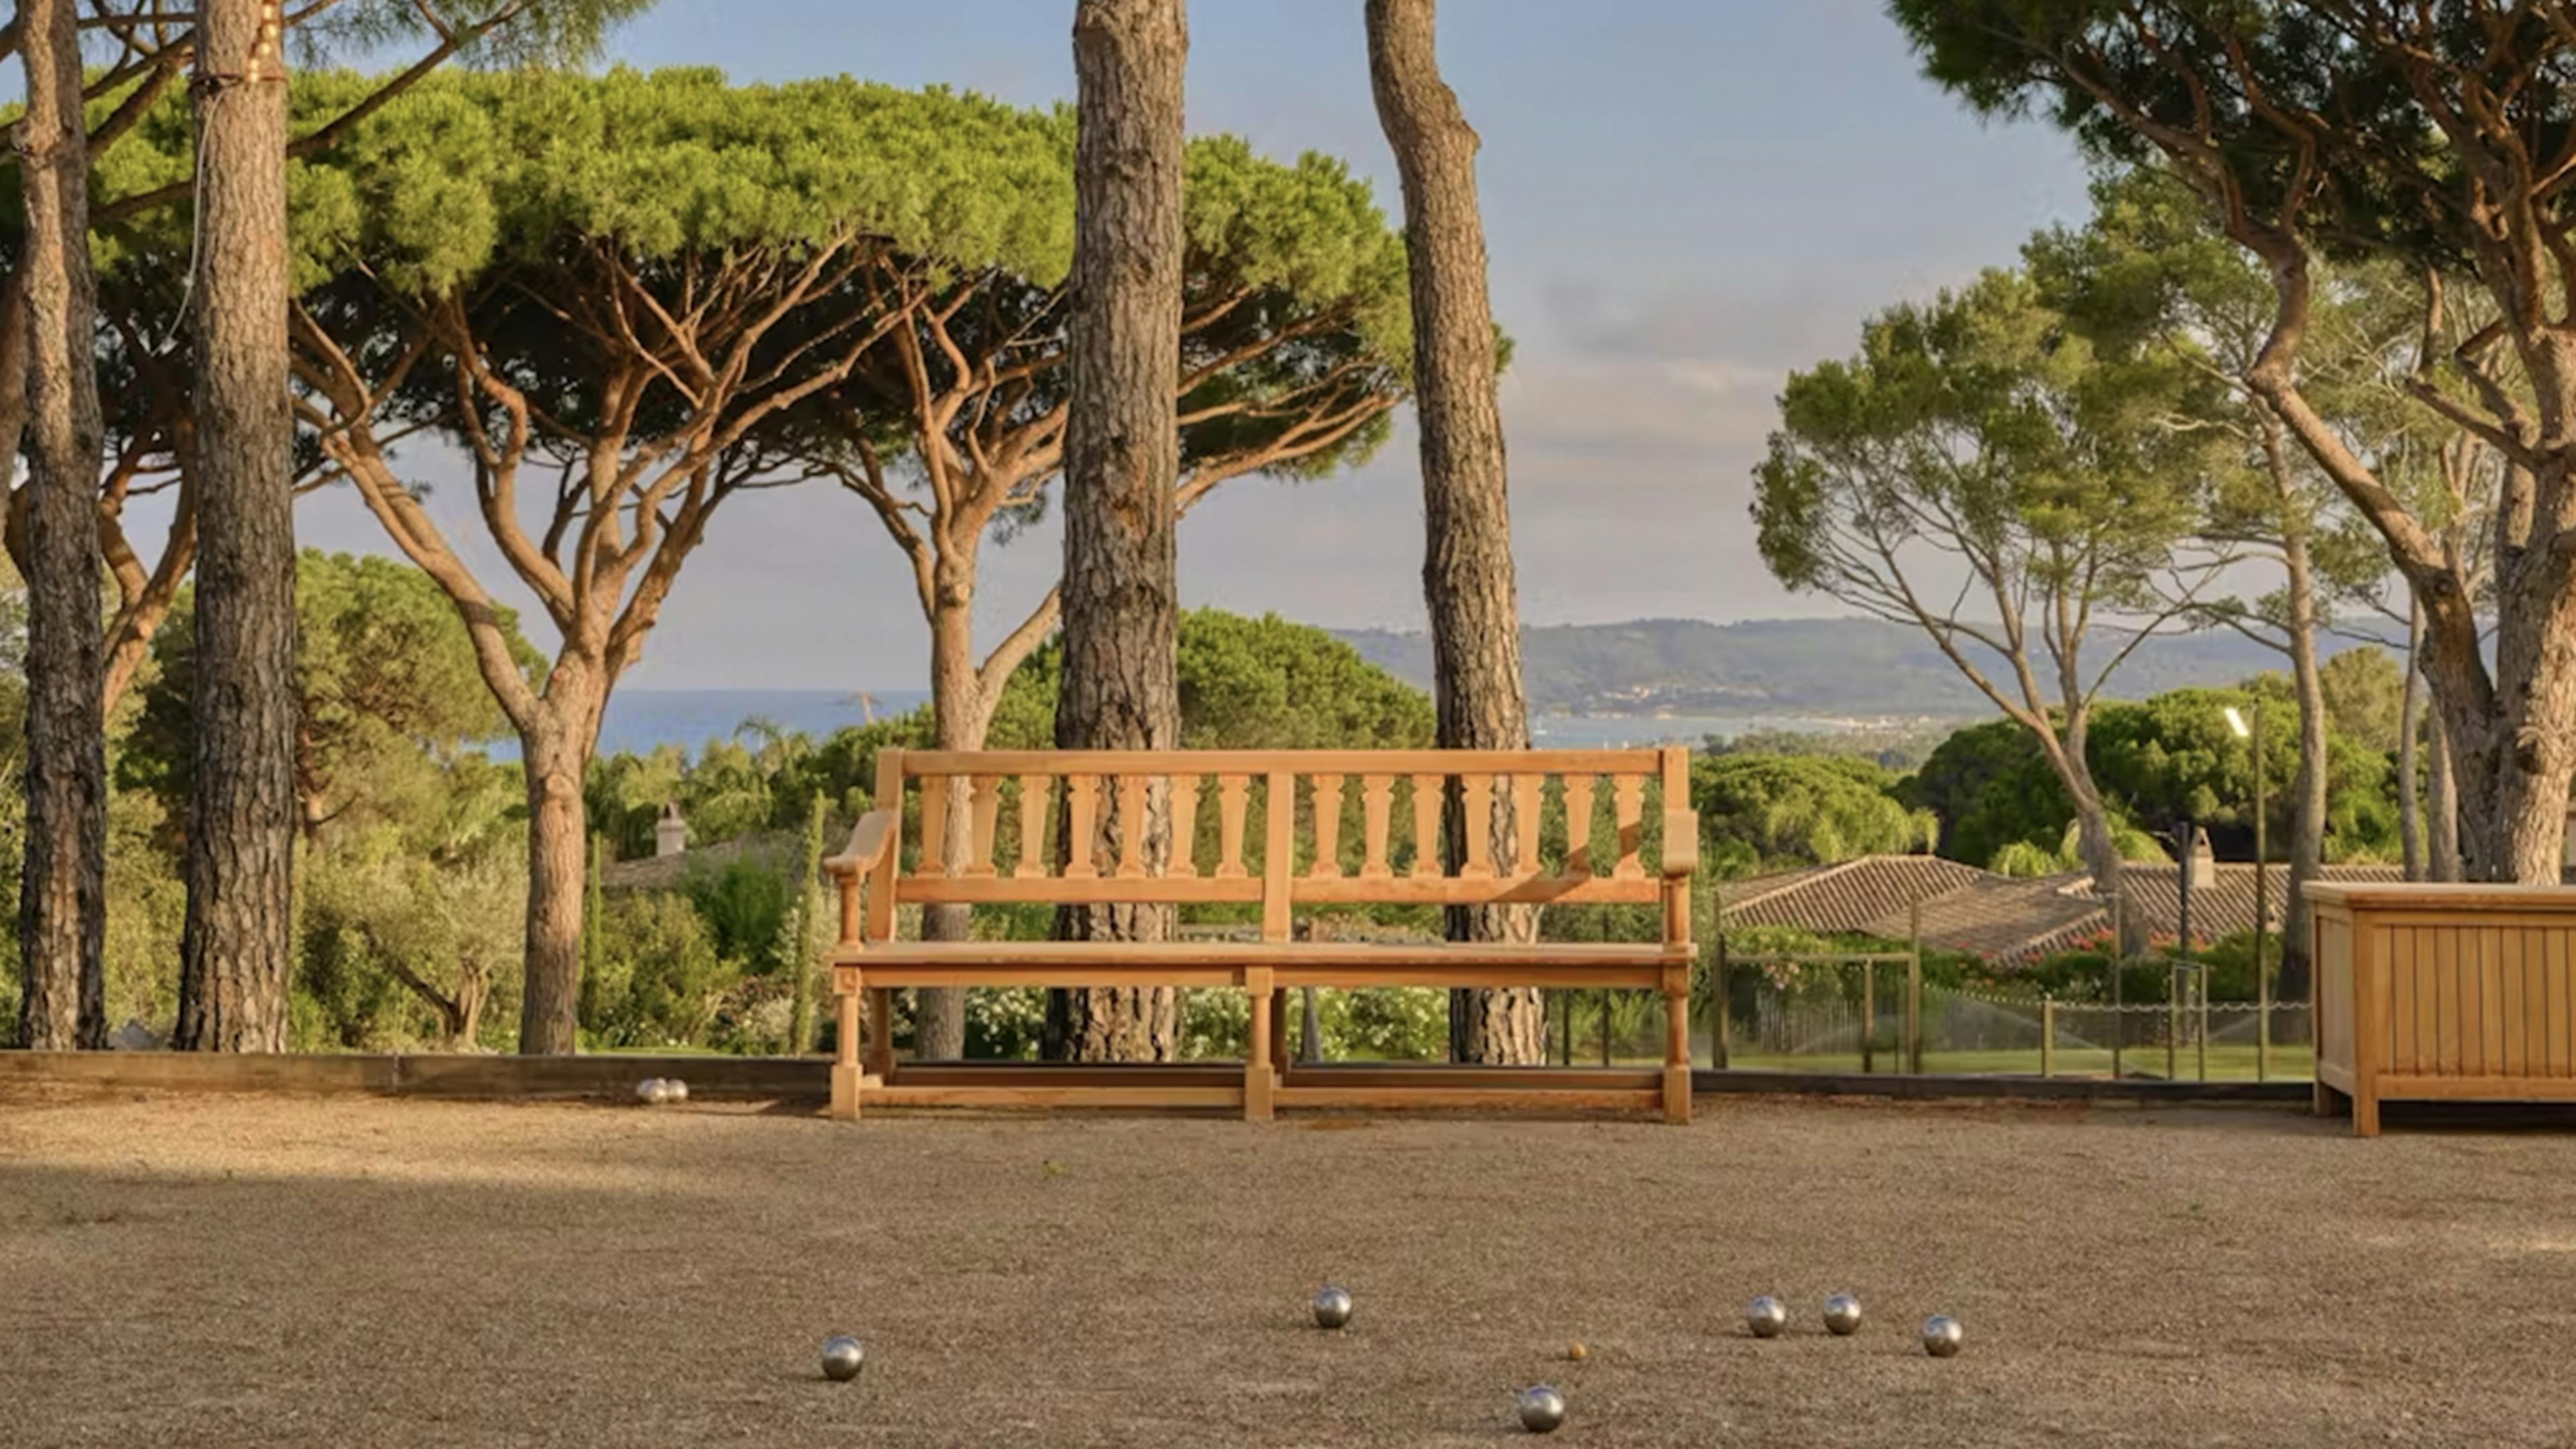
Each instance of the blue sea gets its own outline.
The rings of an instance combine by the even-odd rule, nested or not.
[[[601,753],[646,753],[669,744],[695,752],[710,742],[746,734],[749,721],[764,721],[820,739],[838,730],[906,713],[929,701],[926,691],[734,690],[630,689],[614,694],[604,723]],[[1756,730],[1832,731],[1851,727],[1848,721],[1744,716],[1670,716],[1542,715],[1532,718],[1534,744],[1556,748],[1623,748],[1675,743],[1697,745],[1710,735],[1729,737]],[[508,757],[516,751],[505,747],[495,752]]]

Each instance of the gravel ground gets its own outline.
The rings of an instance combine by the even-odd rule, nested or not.
[[[793,1109],[456,1104],[353,1098],[0,1095],[0,1444],[1457,1445],[1518,1439],[1512,1390],[1554,1381],[1572,1405],[1560,1443],[1607,1445],[2564,1445],[2576,1441],[2576,1132],[2397,1131],[2374,1143],[2288,1112],[1864,1105],[1703,1098],[1699,1124],[1290,1118],[1269,1127],[1187,1118],[884,1116],[851,1128]],[[834,1330],[864,1335],[870,1363],[856,1384],[822,1382],[816,1348]],[[1309,1327],[1305,1299],[1328,1278],[1353,1289],[1358,1313],[1344,1333]],[[1784,1339],[1747,1338],[1739,1309],[1757,1292],[1784,1294],[1795,1316]],[[1963,1319],[1968,1347],[1948,1362],[1920,1353],[1914,1325],[1935,1310]],[[1870,1317],[1855,1339],[1824,1336],[1816,1307],[1835,1290],[1859,1293]]]

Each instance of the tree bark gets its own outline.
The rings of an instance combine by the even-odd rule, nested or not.
[[[2431,879],[2438,882],[2458,882],[2463,874],[2460,837],[2460,798],[2448,728],[2443,712],[2437,709],[2427,715],[2427,751],[2429,758],[2429,784],[2426,811],[2428,822],[2428,871]]]
[[[1187,31],[1183,0],[1081,0],[1072,33],[1078,85],[1075,251],[1068,351],[1070,398],[1065,457],[1064,659],[1056,731],[1063,749],[1169,749],[1179,745],[1175,497],[1180,462],[1176,398],[1182,313],[1184,101]],[[1050,992],[1043,1043],[1049,1057],[1082,1061],[1171,1060],[1178,1053],[1178,1000],[1170,989],[1096,989]],[[1168,935],[1173,911],[1161,905],[1066,909],[1056,929],[1063,939],[1158,940]],[[1111,837],[1143,829],[1146,857],[1158,861],[1169,852],[1168,791],[1156,788],[1144,821],[1118,820],[1114,792],[1107,815]],[[1060,850],[1089,850],[1093,842],[1066,840]]]
[[[1397,162],[1405,209],[1426,542],[1425,595],[1433,644],[1438,743],[1445,748],[1524,749],[1530,744],[1522,672],[1504,440],[1497,401],[1497,358],[1475,172],[1478,138],[1437,68],[1434,0],[1369,0],[1366,15],[1373,93],[1383,129]],[[1452,1059],[1472,1063],[1533,1064],[1544,1061],[1544,1014],[1536,990],[1454,991],[1451,1002]],[[1450,909],[1446,926],[1452,940],[1527,941],[1536,939],[1536,912],[1523,906]],[[1443,835],[1452,870],[1464,851],[1466,821],[1453,789]],[[1513,862],[1509,805],[1493,812],[1493,846],[1498,862]]]
[[[2284,553],[2288,587],[2288,637],[2299,720],[2299,755],[2292,787],[2291,847],[2287,875],[2276,1000],[2303,1001],[2308,997],[2310,962],[2309,911],[2305,892],[2321,870],[2324,828],[2327,811],[2328,721],[2316,642],[2317,622],[2314,581],[2307,535],[2303,528],[2286,531]]]
[[[24,267],[29,472],[24,557],[30,611],[26,656],[26,831],[19,917],[22,989],[17,1038],[26,1047],[57,1050],[106,1046],[103,961],[107,790],[100,680],[103,649],[98,587],[102,564],[95,514],[104,438],[95,364],[95,287],[88,247],[89,159],[82,98],[83,77],[74,0],[39,0],[22,8],[21,50],[28,102],[19,142],[26,225]]]
[[[2399,819],[2404,878],[2410,882],[2426,880],[2419,756],[2419,737],[2423,726],[2422,683],[2418,665],[2422,639],[2422,609],[2410,601],[2409,632],[2402,686],[2397,767]]]
[[[587,661],[559,661],[532,724],[520,732],[528,812],[529,887],[526,907],[524,984],[518,1050],[527,1055],[569,1054],[578,1050],[587,829],[586,803],[582,788],[605,702],[605,685]]]
[[[288,370],[285,150],[287,89],[278,0],[202,0],[194,89],[201,177],[197,197],[200,250],[195,291],[198,561],[196,594],[195,783],[186,848],[187,909],[182,952],[178,1046],[198,1050],[275,1051],[285,1047],[296,813],[293,762],[298,715],[291,428]]]
[[[990,704],[980,683],[973,652],[971,562],[962,580],[954,570],[943,570],[931,617],[934,741],[942,750],[978,750],[986,743]],[[964,990],[957,988],[916,988],[913,1032],[917,1059],[950,1060],[965,1056]],[[972,908],[964,905],[931,905],[923,910],[922,937],[930,941],[964,941],[971,936]],[[947,815],[943,858],[959,862],[971,848],[971,814],[954,808]]]
[[[2125,905],[2125,862],[2110,824],[2108,811],[2079,745],[2053,758],[2075,809],[2078,853],[2093,879],[2095,893],[2107,901],[2124,902],[2115,915],[2119,930],[2118,948],[2125,957],[2143,953],[2148,942],[2148,924],[2140,912]]]

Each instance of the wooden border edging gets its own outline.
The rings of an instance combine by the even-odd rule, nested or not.
[[[0,1050],[0,1083],[21,1082],[131,1090],[298,1092],[348,1092],[470,1098],[630,1098],[637,1083],[649,1076],[673,1076],[686,1081],[693,1096],[732,1098],[826,1098],[830,1059],[673,1055],[590,1055],[539,1057],[492,1054],[233,1054],[142,1051],[33,1052]]]
[[[2241,1104],[2306,1105],[2312,1098],[2308,1080],[2211,1082],[2134,1078],[2123,1079],[2000,1075],[1925,1075],[1698,1069],[1693,1074],[1694,1093],[1846,1095],[1917,1099],[1970,1098],[2025,1100],[2097,1100],[2176,1104]]]
[[[548,1057],[452,1054],[212,1054],[165,1052],[30,1052],[0,1049],[0,1083],[40,1083],[118,1090],[368,1093],[482,1099],[593,1098],[624,1101],[645,1076],[678,1076],[687,1082],[694,1098],[827,1100],[830,1059],[627,1054]],[[2214,1082],[2014,1076],[1912,1075],[1700,1069],[1691,1073],[1694,1093],[1840,1095],[1925,1099],[1955,1098],[2301,1105],[2311,1101],[2308,1081]],[[1291,1086],[1321,1089],[1382,1087],[1435,1069],[1395,1064],[1290,1066]],[[912,1070],[929,1086],[1031,1078],[1051,1068],[1034,1062],[925,1064]],[[1613,1070],[1596,1083],[1579,1071],[1547,1069],[1534,1097],[1545,1104],[1549,1091],[1629,1089],[1649,1073]],[[1139,1082],[1164,1077],[1237,1077],[1238,1065],[1186,1063],[1133,1069]]]

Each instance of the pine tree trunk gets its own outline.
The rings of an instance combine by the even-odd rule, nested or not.
[[[2292,787],[2293,809],[2278,981],[2273,997],[2280,1001],[2304,1001],[2308,997],[2311,945],[2306,891],[2321,870],[2324,826],[2327,813],[2328,719],[2316,644],[2315,589],[2305,533],[2289,534],[2285,551],[2289,590],[2289,639],[2299,716],[2299,756]]]
[[[1182,300],[1184,99],[1187,29],[1183,0],[1081,0],[1072,34],[1078,86],[1075,251],[1068,355],[1070,399],[1064,457],[1063,667],[1056,730],[1062,749],[1170,749],[1179,745],[1175,499],[1179,457],[1176,397]],[[1084,1061],[1171,1060],[1178,1055],[1177,998],[1170,989],[1089,989],[1050,992],[1042,1047],[1051,1058]],[[1068,909],[1058,913],[1057,934],[1064,939],[1159,940],[1167,936],[1173,912],[1163,905]],[[1149,860],[1168,854],[1168,794],[1158,787],[1146,821],[1118,820],[1112,795],[1109,826],[1114,838],[1142,829]],[[1088,849],[1091,843],[1065,841],[1059,849]]]
[[[28,109],[20,123],[26,232],[24,255],[28,481],[22,557],[30,606],[25,666],[26,828],[19,918],[22,988],[18,1041],[37,1050],[106,1046],[103,964],[106,783],[101,695],[102,637],[98,589],[103,567],[95,511],[104,444],[95,363],[95,290],[88,248],[89,160],[82,99],[83,76],[74,0],[35,0],[19,10]]]
[[[1487,260],[1474,171],[1479,140],[1437,67],[1434,0],[1369,0],[1366,13],[1373,92],[1382,127],[1397,161],[1405,207],[1426,533],[1425,594],[1434,652],[1437,742],[1445,748],[1522,749],[1530,745],[1521,664],[1504,440],[1498,411],[1496,345],[1487,287]],[[1455,991],[1451,1005],[1452,1059],[1471,1063],[1534,1064],[1544,1060],[1544,1014],[1536,990]],[[1536,912],[1524,906],[1450,910],[1447,930],[1452,940],[1527,941],[1536,939]],[[1464,818],[1453,792],[1444,834],[1452,869],[1464,846]],[[1497,860],[1511,859],[1509,809],[1493,813]]]
[[[2462,878],[2459,794],[2449,733],[2442,711],[2438,709],[2427,712],[2428,791],[2426,804],[2429,878],[2438,882],[2456,882]]]
[[[198,276],[195,290],[198,560],[196,578],[195,782],[186,849],[187,912],[182,944],[178,1045],[184,1049],[275,1051],[285,1046],[296,813],[293,760],[298,713],[291,434],[288,382],[288,269],[285,202],[286,76],[276,37],[277,0],[201,0],[195,93],[200,155]]]
[[[979,750],[986,744],[990,702],[983,698],[972,648],[972,592],[953,576],[944,576],[931,620],[934,741],[943,750]],[[965,1056],[964,990],[959,988],[916,988],[914,1012],[914,1053],[920,1060],[953,1060]],[[964,941],[971,936],[972,907],[964,905],[929,905],[923,910],[921,938],[928,941]],[[946,815],[945,859],[960,862],[971,847],[971,814],[954,808]]]
[[[2411,882],[2427,880],[2422,824],[2423,816],[2419,762],[2419,742],[2423,724],[2422,698],[2423,686],[2419,666],[2424,621],[2420,604],[2410,606],[2409,633],[2401,695],[2398,758],[2398,805],[2404,879]]]
[[[529,881],[524,936],[524,984],[518,1050],[526,1055],[569,1054],[578,1050],[585,886],[586,804],[582,789],[602,701],[591,701],[587,673],[559,661],[534,729],[520,732],[528,818]]]

